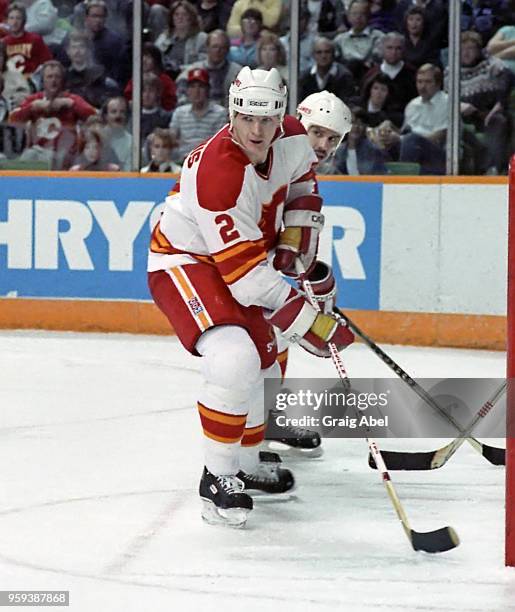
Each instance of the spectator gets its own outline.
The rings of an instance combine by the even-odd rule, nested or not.
[[[85,5],[84,32],[89,36],[92,42],[94,59],[96,63],[104,67],[108,76],[117,82],[120,87],[126,83],[128,77],[129,61],[129,55],[127,46],[121,35],[106,26],[108,11],[105,0],[89,0]],[[67,47],[67,39],[63,43],[63,47]]]
[[[375,61],[381,61],[381,44],[384,34],[379,30],[370,28],[368,24],[371,11],[367,0],[352,0],[347,14],[348,21],[351,27],[349,31],[339,34],[334,40],[336,46],[339,51],[340,58],[349,68],[358,82]]]
[[[172,160],[173,149],[177,146],[177,141],[169,130],[160,128],[156,128],[150,135],[148,139],[150,150],[150,154],[151,160],[149,164],[141,169],[142,173],[152,172],[167,173],[181,173],[181,167]]]
[[[124,44],[128,43],[132,36],[132,28],[133,0],[104,0],[106,11],[106,16],[105,25],[108,29],[117,33],[122,37]],[[87,10],[87,6],[92,0],[82,0],[78,2],[74,2],[73,13],[70,20],[73,26],[81,31],[84,27]]]
[[[8,124],[8,116],[11,109],[11,100],[6,96],[5,92],[4,77],[0,72],[0,158],[12,158],[20,154],[23,149],[25,140],[24,127],[19,127]],[[20,75],[18,76],[24,81],[26,80]]]
[[[343,0],[310,0],[308,3],[308,8],[310,15],[308,30],[316,36],[322,36],[332,39],[336,34],[345,30],[345,6]],[[285,18],[289,19],[289,10],[285,10],[283,14]]]
[[[390,120],[386,119],[375,127],[369,127],[366,131],[371,142],[377,146],[383,153],[385,161],[398,161],[400,153],[400,129],[394,124]]]
[[[170,128],[178,143],[174,156],[175,161],[182,164],[186,156],[199,144],[212,136],[227,123],[227,110],[223,107],[210,100],[209,92],[210,80],[208,70],[201,68],[195,68],[188,71],[187,84],[187,95],[190,103],[179,107],[175,111],[170,124]]]
[[[26,15],[26,10],[24,6],[15,3],[10,6],[7,15],[7,22],[11,32],[2,40],[5,46],[7,58],[7,65],[10,70],[15,70],[22,73],[28,79],[36,70],[41,65],[52,58],[52,54],[39,34],[29,32],[25,31]]]
[[[151,43],[144,43],[142,54],[142,70],[143,74],[152,73],[157,75],[161,82],[161,98],[160,105],[167,111],[171,111],[177,106],[177,88],[175,82],[171,77],[164,72],[161,53],[159,49]],[[131,78],[124,91],[124,95],[128,101],[132,101],[133,84]]]
[[[204,32],[209,33],[216,29],[225,29],[227,25],[234,2],[234,0],[200,0],[197,5],[197,10],[198,10],[201,22],[201,28]]]
[[[161,82],[158,76],[153,73],[148,73],[143,75],[142,90],[141,136],[142,141],[146,139],[154,129],[158,127],[163,128],[168,127],[171,119],[172,113],[163,109],[160,104],[161,96]]]
[[[461,27],[462,31],[473,30],[480,34],[482,41],[482,46],[486,45],[489,40],[501,26],[512,24],[511,17],[511,13],[509,9],[507,0],[463,0],[462,5]]]
[[[462,32],[461,39],[461,54],[460,87],[461,113],[464,123],[469,126],[477,133],[483,133],[486,147],[486,153],[484,161],[478,171],[490,174],[503,174],[507,172],[508,157],[507,150],[509,131],[508,121],[505,111],[507,107],[511,84],[511,73],[498,58],[490,57],[485,57],[482,48],[482,38],[478,32]],[[469,133],[464,133],[467,138],[474,140],[477,135]],[[472,144],[476,149],[480,146],[477,142]]]
[[[349,98],[353,97],[356,93],[356,89],[352,73],[344,66],[335,61],[335,49],[334,44],[331,40],[321,37],[316,39],[313,49],[313,53],[315,63],[311,69],[302,75],[299,81],[299,97],[301,100],[314,93],[326,90],[334,94],[342,100],[348,102]]]
[[[243,12],[241,18],[241,28],[242,34],[241,39],[234,41],[230,48],[229,59],[243,66],[246,65],[252,68],[257,67],[257,56],[256,51],[257,43],[262,27],[262,16],[259,10],[250,8]]]
[[[368,139],[366,128],[366,114],[364,110],[355,106],[352,110],[352,127],[346,139],[336,151],[334,164],[338,173],[346,175],[370,175],[387,174],[387,170],[384,162],[384,157],[382,151]]]
[[[431,24],[430,33],[430,38],[435,49],[442,49],[447,47],[448,29],[448,4],[447,0],[398,0],[395,11],[395,15],[397,23],[397,30],[400,31],[403,29],[405,15],[408,9],[412,6],[418,6],[424,9],[427,23]]]
[[[313,47],[316,39],[316,35],[310,32],[308,28],[310,16],[310,12],[306,9],[301,7],[299,19],[299,36],[300,40],[299,45],[299,71],[301,74],[311,69],[313,65]],[[288,29],[288,33],[280,38],[280,40],[286,51],[288,65],[290,60],[290,50],[291,46],[290,39],[290,33]]]
[[[430,63],[436,65],[440,65],[440,56],[439,49],[436,47],[430,34],[425,11],[422,7],[414,5],[406,11],[404,21],[405,42],[404,51],[404,58],[408,63],[417,68],[426,63]]]
[[[193,64],[181,73],[177,80],[177,87],[179,104],[187,103],[188,99],[186,91],[187,87],[187,81],[189,70],[196,68],[203,68],[207,70],[209,74],[209,94],[210,100],[225,107],[228,102],[228,93],[230,85],[240,71],[241,66],[235,62],[229,61],[228,54],[230,45],[228,35],[223,30],[215,30],[208,35],[207,44],[207,59]]]
[[[370,127],[376,127],[384,121],[389,120],[399,128],[402,124],[403,118],[403,113],[391,109],[390,102],[390,98],[392,86],[391,79],[381,72],[379,72],[368,81],[364,89],[363,97],[360,100],[360,106],[366,111],[367,117],[367,125]]]
[[[120,94],[115,81],[106,76],[105,68],[93,62],[92,52],[90,39],[84,32],[72,31],[67,40],[66,52],[70,61],[70,67],[66,70],[65,85],[67,90],[80,96],[96,108],[100,108],[108,98]]]
[[[395,0],[370,0],[370,10],[369,27],[373,29],[377,29],[385,33],[396,30],[395,8],[396,4]]]
[[[119,162],[120,167],[122,171],[130,171],[132,167],[132,134],[127,130],[128,116],[128,104],[124,97],[120,96],[109,98],[102,109],[102,115],[105,122],[104,133],[106,140],[114,152]]]
[[[70,171],[120,171],[120,167],[116,164],[109,162],[106,157],[104,150],[104,138],[100,130],[89,128],[83,129],[79,142],[79,154],[74,165],[70,167]]]
[[[442,73],[439,67],[430,64],[426,64],[417,69],[416,84],[419,96],[410,101],[405,110],[404,124],[402,130],[403,135],[400,140],[400,161],[415,162],[421,164],[421,174],[445,174],[446,166],[445,144],[448,125],[448,95],[442,91]]]
[[[77,125],[97,112],[92,106],[79,96],[64,91],[64,85],[65,69],[58,61],[52,60],[45,63],[42,69],[43,91],[29,96],[10,114],[9,121],[14,124],[26,124],[30,122],[29,130],[30,134],[29,147],[22,154],[21,158],[28,160],[42,160],[50,162],[53,169],[65,169],[69,167],[72,158],[76,151],[77,139]]]
[[[241,25],[241,16],[247,9],[251,8],[259,10],[262,15],[262,21],[265,28],[273,30],[277,25],[281,16],[282,6],[281,0],[236,0],[233,6],[227,26],[227,32],[230,38],[238,38],[242,36]]]
[[[162,53],[165,71],[174,78],[189,65],[202,60],[206,55],[205,50],[207,35],[200,30],[200,22],[198,13],[195,7],[186,0],[177,0],[171,7],[169,15],[168,28],[156,38],[155,44]]]
[[[487,52],[492,56],[502,60],[505,66],[515,75],[515,25],[507,25],[500,28],[489,41],[486,48]]]
[[[278,37],[273,33],[266,31],[262,31],[257,44],[257,50],[258,68],[269,71],[273,66],[278,70],[285,84],[288,82],[288,68],[286,64],[286,52]]]
[[[415,83],[416,77],[416,72],[414,68],[404,62],[404,37],[397,32],[390,32],[383,37],[382,44],[382,62],[374,66],[368,71],[363,80],[363,89],[365,88],[369,80],[380,73],[384,74],[389,78],[391,82],[389,102],[389,107],[391,111],[396,112],[401,116],[408,102],[417,95],[417,91]]]

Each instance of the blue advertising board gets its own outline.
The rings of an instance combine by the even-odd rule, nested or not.
[[[164,200],[174,183],[172,178],[147,178],[1,177],[0,213],[0,296],[113,300],[149,300],[145,271],[150,228],[157,218]],[[377,309],[379,305],[379,294],[382,185],[378,183],[350,183],[329,181],[321,183],[320,190],[325,202],[326,226],[320,251],[332,260],[341,296],[339,306],[352,308]]]

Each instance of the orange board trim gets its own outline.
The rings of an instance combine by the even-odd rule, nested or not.
[[[174,334],[167,320],[153,303],[140,301],[55,300],[8,298],[0,298],[0,329],[36,329],[89,332],[114,332],[144,334]],[[354,310],[348,312],[353,321],[378,343],[401,344],[420,346],[440,346],[497,350],[506,350],[506,317],[488,315],[372,311]]]

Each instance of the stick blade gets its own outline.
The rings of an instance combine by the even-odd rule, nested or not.
[[[381,454],[388,470],[430,470],[435,468],[432,464],[435,455],[435,451],[421,452],[413,452],[391,451],[381,450]],[[368,462],[371,469],[378,469],[371,454],[369,454]]]
[[[411,540],[414,550],[418,551],[422,551],[430,553],[438,553],[450,550],[458,546],[460,542],[458,535],[452,527],[444,527],[437,530],[429,532],[417,532],[411,529]]]
[[[491,446],[482,443],[482,453],[485,458],[492,464],[498,466],[502,466],[506,464],[505,457],[506,454],[505,449]]]

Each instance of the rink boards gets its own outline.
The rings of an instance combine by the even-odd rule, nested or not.
[[[346,177],[323,177],[320,183],[326,221],[320,245],[320,258],[333,264],[339,290],[338,305],[343,308],[377,340],[398,343],[505,349],[505,330],[507,255],[507,182],[506,178]],[[145,271],[149,234],[162,209],[164,199],[174,183],[174,178],[125,174],[20,173],[4,172],[0,181],[0,328],[32,328],[169,333],[168,324],[149,300]]]

